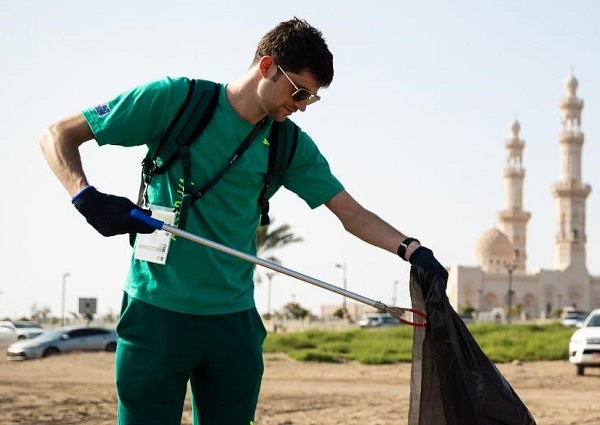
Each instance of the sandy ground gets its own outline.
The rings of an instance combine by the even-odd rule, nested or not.
[[[300,363],[281,355],[267,355],[265,376],[257,414],[257,425],[320,425],[349,424],[391,425],[407,424],[410,369],[410,364],[367,366],[355,363],[339,364]],[[76,424],[107,425],[115,423],[116,399],[113,382],[113,369],[114,353],[78,353],[27,361],[5,361],[3,348],[0,352],[0,425],[23,424],[41,425],[48,424]],[[565,425],[600,424],[600,369],[588,369],[583,377],[576,376],[574,367],[566,361],[499,365],[500,370],[521,397],[540,425]],[[187,401],[182,424],[191,424],[189,403]]]

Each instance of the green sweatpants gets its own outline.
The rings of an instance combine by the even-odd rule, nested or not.
[[[118,340],[116,359],[116,380],[118,400],[118,425],[180,425],[187,386],[189,380],[193,394],[195,425],[250,425],[254,419],[263,371],[262,344],[266,336],[266,331],[255,308],[232,314],[206,316],[183,314],[159,308],[133,298],[125,294],[119,323],[117,328]]]

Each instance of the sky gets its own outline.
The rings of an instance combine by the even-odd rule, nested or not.
[[[559,102],[565,92],[564,81],[572,70],[579,82],[578,96],[584,100],[582,180],[593,187],[587,202],[587,263],[590,273],[600,275],[600,75],[599,41],[600,1],[513,0],[416,1],[317,1],[261,3],[244,1],[203,2],[178,0],[80,1],[0,0],[0,74],[3,83],[0,98],[0,133],[4,157],[0,170],[3,199],[0,208],[0,259],[0,318],[30,315],[32,306],[46,307],[60,317],[64,286],[65,311],[77,311],[79,298],[98,298],[98,314],[118,313],[131,252],[126,236],[104,238],[94,231],[71,205],[69,195],[50,171],[39,149],[39,136],[47,126],[61,118],[107,100],[139,84],[169,76],[186,76],[228,83],[245,75],[260,37],[278,23],[299,16],[322,31],[334,56],[335,76],[332,86],[321,91],[322,100],[291,118],[313,137],[343,185],[360,203],[408,235],[419,238],[444,265],[476,266],[475,247],[480,236],[491,227],[498,227],[497,215],[504,205],[503,170],[505,166],[504,141],[510,137],[510,123],[517,118],[525,145],[524,209],[532,214],[527,230],[528,271],[554,268],[554,203],[550,186],[559,181]],[[347,233],[325,206],[312,210],[295,195],[281,190],[270,203],[274,224],[287,223],[304,241],[275,252],[285,267],[337,286],[343,286],[343,268],[335,266],[346,264],[347,289],[366,297],[390,304],[397,289],[397,305],[408,306],[409,265],[392,254],[366,244]],[[136,199],[143,148],[99,147],[92,141],[80,149],[89,181],[102,191]],[[272,278],[271,307],[276,310],[294,300],[318,316],[321,305],[340,304],[342,296],[280,274]],[[255,290],[258,311],[267,311],[268,285],[263,281]]]

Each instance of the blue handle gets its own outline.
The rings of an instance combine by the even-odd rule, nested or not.
[[[132,209],[129,213],[130,216],[139,221],[155,229],[160,230],[164,227],[164,222],[160,220],[153,218],[145,213],[137,209]]]

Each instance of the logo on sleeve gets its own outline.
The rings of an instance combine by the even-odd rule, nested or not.
[[[110,109],[108,105],[106,104],[103,104],[95,106],[95,110],[100,118],[107,115],[110,111]]]

